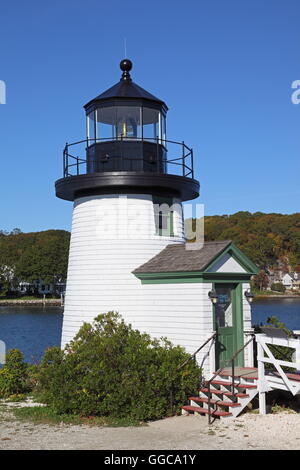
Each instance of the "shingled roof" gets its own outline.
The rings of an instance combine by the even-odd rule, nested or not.
[[[133,274],[152,273],[177,272],[181,272],[202,271],[220,254],[232,243],[229,239],[225,241],[205,242],[201,248],[197,249],[187,249],[185,244],[170,244],[154,257],[133,271]]]

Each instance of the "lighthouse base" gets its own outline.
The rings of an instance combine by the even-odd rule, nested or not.
[[[75,200],[74,205],[66,292],[61,346],[64,347],[76,334],[84,322],[92,322],[94,318],[100,314],[110,311],[118,311],[126,321],[138,328],[139,324],[138,320],[143,314],[143,286],[131,271],[149,260],[170,243],[184,243],[184,232],[181,200],[173,200],[172,213],[172,234],[165,236],[159,235],[152,196],[147,194],[134,195],[130,194],[121,196],[117,194],[81,197]]]

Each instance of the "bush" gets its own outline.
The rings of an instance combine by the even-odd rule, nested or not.
[[[178,371],[178,366],[189,357],[182,347],[172,345],[167,339],[151,339],[149,335],[141,333],[125,323],[117,313],[110,312],[96,318],[93,324],[84,324],[75,338],[62,352],[58,347],[50,348],[44,355],[39,372],[39,386],[40,398],[57,412],[74,414],[133,418],[139,420],[146,420],[160,418],[177,411],[185,403],[189,393],[195,393],[199,385],[201,370],[192,360],[183,368]],[[171,411],[172,400],[174,406]]]
[[[271,289],[272,291],[276,291],[284,293],[286,290],[285,286],[280,282],[276,283],[274,283],[271,285]]]
[[[26,393],[30,391],[30,387],[28,382],[27,365],[24,361],[23,353],[17,349],[13,349],[8,352],[6,358],[6,362],[4,366],[0,369],[0,398],[8,398],[12,396],[18,396],[22,394]]]

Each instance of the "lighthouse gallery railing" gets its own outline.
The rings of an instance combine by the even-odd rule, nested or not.
[[[138,143],[149,142],[155,143],[156,153],[154,156],[154,161],[159,159],[159,156],[162,146],[166,155],[174,152],[174,156],[170,158],[162,158],[166,169],[165,173],[179,175],[185,177],[194,178],[193,149],[188,147],[183,141],[181,142],[156,138],[152,138],[122,137],[115,139],[110,138],[96,139],[86,139],[72,143],[66,143],[63,153],[63,173],[64,177],[76,176],[82,174],[86,174],[86,163],[93,161],[78,155],[85,153],[94,144],[109,142],[114,142],[120,144],[120,151],[122,155],[122,144],[125,148],[127,141],[133,141]],[[132,166],[136,162],[136,158],[132,158],[125,156],[122,161],[126,161],[126,168],[121,166],[118,171],[128,171],[128,162],[132,162]],[[119,158],[120,156],[109,155],[108,159]],[[142,160],[149,163],[145,156]],[[157,172],[160,172],[160,167],[157,165]],[[105,163],[105,158],[102,162]]]

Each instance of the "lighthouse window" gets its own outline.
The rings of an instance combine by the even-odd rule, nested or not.
[[[93,111],[87,115],[87,136],[89,140],[88,141],[88,145],[91,145],[95,143],[96,132],[95,127],[95,112]]]
[[[127,139],[141,138],[141,107],[122,106],[118,106],[117,109],[116,123],[115,134],[117,138],[129,138]]]
[[[161,113],[160,112],[161,122],[161,133],[162,145],[165,145],[166,147],[166,141],[165,143],[166,137],[166,120],[165,116]]]
[[[163,236],[174,236],[174,214],[173,210],[171,210],[173,202],[172,198],[161,197],[157,197],[153,196],[154,213],[155,219],[155,223],[156,235]]]
[[[101,107],[96,110],[96,138],[101,140],[120,139],[133,139],[141,137],[141,107],[123,106],[114,106],[112,107]]]
[[[157,137],[161,139],[159,111],[155,109],[144,107],[143,110],[143,137],[144,139],[148,139],[153,142]]]
[[[96,110],[96,138],[102,140],[108,139],[109,140],[114,138],[114,133],[116,118],[116,107],[104,107]]]

